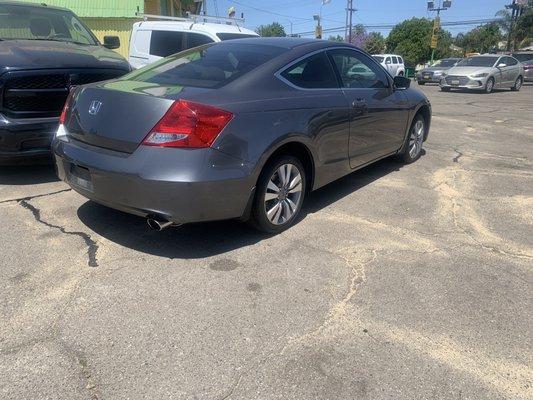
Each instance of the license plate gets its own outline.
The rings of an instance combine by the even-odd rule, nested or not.
[[[458,80],[452,80],[451,83],[453,85],[459,85],[460,83],[460,81]]]
[[[69,182],[76,186],[88,191],[93,191],[93,187],[89,170],[85,168],[74,165],[71,166],[69,177]]]
[[[423,75],[423,77],[425,80],[429,80],[430,79],[430,75]]]

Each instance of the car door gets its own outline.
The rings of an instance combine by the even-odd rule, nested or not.
[[[512,85],[516,80],[520,72],[520,69],[518,61],[512,57],[506,57],[507,60],[506,63],[508,66],[508,77],[507,79],[508,83]]]
[[[386,56],[384,63],[385,61],[385,67],[388,72],[393,76],[394,76],[392,68],[392,60],[390,56],[388,56],[387,58]]]
[[[277,74],[280,79],[297,90],[279,101],[279,107],[284,110],[290,105],[288,113],[293,121],[302,121],[298,130],[305,131],[313,139],[316,157],[316,165],[320,172],[316,177],[315,184],[320,186],[342,176],[350,169],[348,149],[349,141],[351,108],[341,88],[332,64],[326,52],[323,50],[318,52],[305,56],[291,63],[283,70]]]
[[[392,70],[391,72],[392,76],[396,76],[398,74],[398,70],[399,66],[397,57],[396,56],[392,56]]]
[[[408,102],[404,93],[394,90],[390,79],[380,65],[363,53],[353,49],[335,49],[327,51],[334,65],[344,92],[352,108],[350,118],[349,153],[351,168],[356,168],[398,150],[403,142],[406,128],[408,113]]]
[[[500,57],[496,63],[495,66],[496,67],[497,71],[495,75],[495,83],[496,87],[501,87],[505,84],[507,83],[508,77],[508,69],[506,59],[508,57]]]

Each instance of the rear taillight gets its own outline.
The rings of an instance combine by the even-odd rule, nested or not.
[[[215,107],[183,100],[177,100],[172,105],[160,121],[154,127],[143,141],[142,145],[164,147],[199,148],[210,147],[219,134],[226,126],[233,117],[232,113]]]
[[[60,124],[64,124],[65,123],[68,110],[73,97],[74,89],[71,89],[68,95],[66,100],[62,111],[60,115],[59,122]]]

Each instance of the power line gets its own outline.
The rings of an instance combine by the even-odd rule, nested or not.
[[[482,19],[459,21],[454,21],[442,22],[440,26],[453,26],[472,25],[483,24],[492,22],[496,22],[500,20],[500,18],[485,18],[487,19]],[[394,28],[397,24],[395,23],[393,24],[363,24],[364,28],[369,29],[390,29]],[[345,26],[340,27],[323,29],[323,32],[337,32],[345,30]],[[296,33],[299,35],[306,36],[304,35],[314,34],[314,31],[307,31],[305,32]]]
[[[229,2],[240,5],[242,7],[243,7],[255,10],[261,12],[282,17],[287,18],[290,20],[292,19],[307,20],[308,18],[297,17],[278,13],[263,9],[252,6],[239,2],[235,0],[228,0]]]

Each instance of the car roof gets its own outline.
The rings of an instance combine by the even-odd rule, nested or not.
[[[380,56],[385,57],[390,56],[401,57],[400,55],[396,54],[374,54],[371,56]]]
[[[138,29],[153,30],[187,31],[195,32],[203,32],[212,34],[221,33],[240,33],[244,34],[257,35],[257,33],[249,29],[235,25],[215,23],[187,21],[141,21],[134,24]]]
[[[54,6],[47,5],[46,3],[34,3],[18,1],[0,1],[0,5],[11,5],[29,7],[60,10],[63,11],[73,12],[70,9],[62,7]]]

